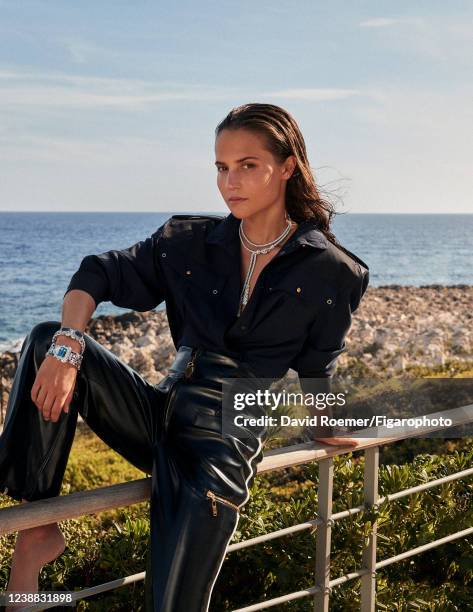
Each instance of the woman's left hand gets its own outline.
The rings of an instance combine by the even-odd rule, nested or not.
[[[338,437],[332,436],[334,437],[318,438],[314,438],[314,441],[319,442],[330,445],[337,446],[349,446],[353,447],[358,446],[360,442],[360,438]]]

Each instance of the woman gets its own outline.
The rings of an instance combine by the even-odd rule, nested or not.
[[[39,322],[25,339],[9,402],[4,432],[0,439],[0,490],[24,502],[58,495],[75,430],[78,412],[105,442],[152,478],[150,538],[146,586],[147,609],[157,612],[207,612],[211,594],[243,506],[247,502],[267,430],[236,428],[230,436],[221,434],[223,383],[227,380],[278,380],[292,367],[298,372],[303,391],[328,391],[338,356],[346,350],[344,339],[368,283],[368,265],[338,244],[330,230],[331,206],[320,198],[307,158],[304,140],[294,119],[279,106],[254,103],[233,109],[216,128],[215,146],[218,188],[231,213],[224,217],[201,215],[174,215],[150,237],[124,250],[86,256],[71,280],[64,297],[62,322]],[[165,299],[171,334],[178,353],[168,375],[159,385],[154,386],[83,332],[99,302],[108,300],[125,308],[148,312]],[[63,552],[64,540],[57,524],[23,531],[18,535],[8,589],[12,591],[36,591],[39,568]],[[357,440],[326,435],[319,429],[317,440],[330,444],[357,445]],[[262,409],[248,407],[245,412],[258,417]],[[54,354],[44,355],[51,346]]]

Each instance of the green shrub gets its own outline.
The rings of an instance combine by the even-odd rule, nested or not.
[[[67,543],[66,551],[55,562],[44,567],[40,576],[40,589],[77,590],[143,571],[149,533],[149,501],[132,506],[61,522]],[[308,530],[228,554],[214,588],[211,609],[223,612],[314,585],[316,529]],[[463,538],[385,568],[378,573],[377,588],[378,598],[377,609],[388,611],[466,611],[473,598],[473,546],[471,538]],[[473,483],[467,478],[380,506],[378,513],[378,560],[388,557],[473,525]],[[250,500],[244,508],[232,542],[237,542],[312,519],[317,509],[318,463],[261,474],[255,479]],[[381,496],[471,467],[473,458],[473,441],[459,439],[450,447],[441,440],[428,440],[431,452],[437,444],[439,455],[432,452],[416,455],[409,464],[396,463],[396,457],[404,457],[422,448],[423,440],[410,440],[391,445],[386,463],[382,458],[379,476],[379,487]],[[144,477],[142,473],[105,445],[87,428],[76,436],[66,472],[62,494]],[[331,578],[361,567],[362,543],[370,531],[369,513],[359,513],[335,523],[332,534]],[[363,499],[363,455],[359,451],[334,458],[334,513],[361,504]],[[143,581],[83,600],[76,606],[79,611],[143,611],[144,587]],[[332,590],[330,610],[343,612],[359,609],[359,580],[354,580]],[[0,537],[0,591],[6,588],[15,535]],[[272,608],[281,611],[313,611],[313,600],[309,597]],[[6,506],[15,503],[7,497],[0,497],[0,505]]]

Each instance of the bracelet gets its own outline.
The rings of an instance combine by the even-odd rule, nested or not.
[[[57,331],[56,331],[52,339],[53,344],[55,342],[58,336],[62,335],[73,338],[79,342],[81,347],[81,353],[83,353],[86,347],[83,333],[78,330],[68,327],[62,327]]]
[[[54,357],[64,363],[71,363],[79,371],[82,361],[83,357],[81,353],[74,352],[70,346],[62,345],[57,345],[54,343],[52,343],[46,354]]]

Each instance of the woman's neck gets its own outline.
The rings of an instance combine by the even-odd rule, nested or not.
[[[257,218],[254,216],[246,218],[242,220],[242,227],[247,238],[252,242],[256,244],[267,244],[281,235],[287,226],[288,222],[283,213],[270,216],[269,213],[265,213],[265,216]]]

